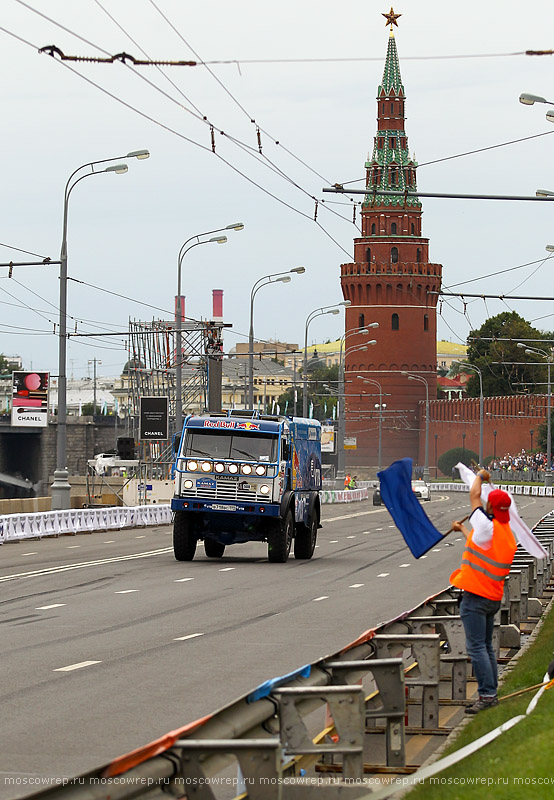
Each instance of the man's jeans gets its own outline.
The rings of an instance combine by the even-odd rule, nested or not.
[[[494,618],[501,605],[500,601],[494,601],[469,592],[464,590],[460,604],[460,615],[464,626],[467,652],[471,659],[474,672],[478,685],[479,696],[484,697],[495,696],[497,692],[498,676],[496,656],[493,648],[492,641]]]

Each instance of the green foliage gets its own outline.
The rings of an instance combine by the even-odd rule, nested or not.
[[[472,460],[478,463],[478,454],[473,451],[466,448],[452,448],[441,455],[438,460],[438,466],[440,471],[447,477],[451,477],[452,469],[458,462],[462,462],[467,466],[471,466]]]
[[[483,394],[487,396],[510,395],[526,391],[533,393],[543,393],[545,388],[546,370],[544,358],[538,356],[525,354],[524,349],[517,347],[517,343],[528,340],[548,338],[545,334],[532,326],[514,311],[506,311],[488,319],[480,328],[470,332],[468,339],[467,360],[481,370],[483,379]],[[467,383],[467,395],[475,397],[479,396],[479,375],[474,373]],[[539,348],[544,349],[544,345],[539,342]],[[528,362],[523,364],[514,362]],[[532,342],[527,343],[532,346]]]
[[[540,423],[537,429],[536,436],[537,447],[533,449],[537,449],[545,454],[547,450],[547,419],[546,419]],[[554,448],[552,444],[554,441],[554,410],[551,410],[551,450],[554,454]]]
[[[322,363],[310,369],[308,376],[308,414],[311,401],[314,405],[313,418],[322,421],[333,417],[333,407],[337,406],[338,384],[338,376],[339,370],[338,365],[327,367]],[[292,414],[294,409],[294,388],[289,388],[286,392],[279,396],[278,403],[283,414],[288,400],[287,414]],[[302,416],[303,377],[299,376],[296,387],[297,395],[297,415]]]
[[[8,362],[4,356],[4,355],[0,353],[0,375],[5,375],[10,373],[11,371],[8,366]]]

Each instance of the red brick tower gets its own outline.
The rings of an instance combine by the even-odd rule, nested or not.
[[[422,204],[417,196],[390,196],[383,192],[394,190],[415,192],[417,162],[409,155],[404,112],[405,98],[395,40],[391,25],[385,67],[377,98],[377,127],[372,156],[366,163],[366,193],[362,207],[362,235],[354,240],[354,263],[341,265],[341,282],[344,298],[352,302],[346,310],[345,389],[346,435],[357,437],[357,448],[346,453],[349,467],[378,465],[379,387],[361,380],[358,375],[381,384],[383,403],[387,405],[381,416],[382,467],[399,458],[411,456],[416,464],[423,464],[424,453],[418,451],[419,429],[418,402],[426,399],[426,385],[422,380],[410,380],[402,371],[408,371],[427,380],[429,400],[436,399],[436,306],[441,283],[442,265],[429,263],[429,240],[421,236]],[[368,336],[358,335],[354,330],[377,321],[380,327]],[[378,343],[366,351],[354,349],[374,337]]]

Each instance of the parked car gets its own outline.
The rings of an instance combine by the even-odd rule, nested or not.
[[[431,501],[431,490],[429,485],[423,480],[414,480],[411,482],[412,490],[417,497],[426,501]]]

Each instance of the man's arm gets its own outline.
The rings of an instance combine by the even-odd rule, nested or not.
[[[490,481],[490,475],[486,470],[480,469],[476,475],[469,492],[471,509],[471,513],[480,508],[484,510],[481,498],[482,483]],[[453,531],[461,532],[466,540],[472,532],[461,522],[455,521],[451,526]]]

